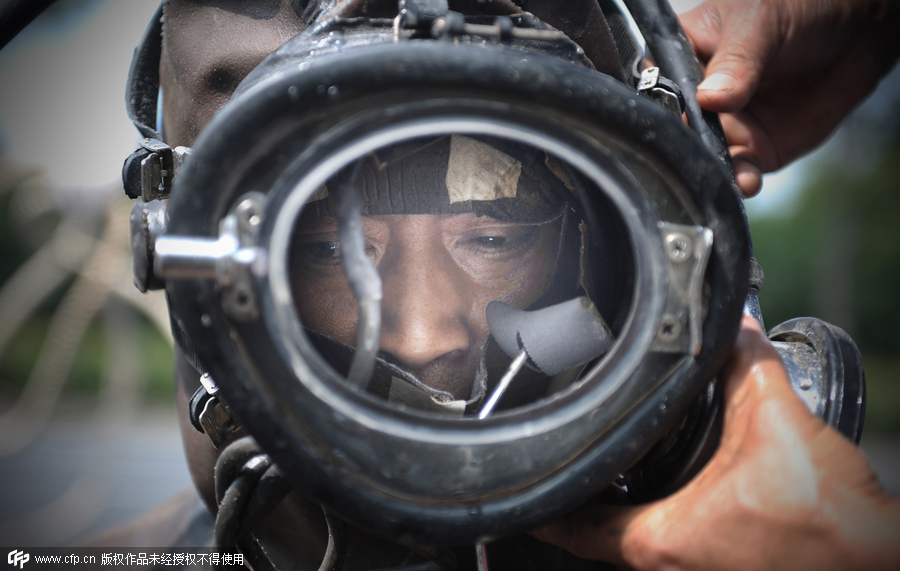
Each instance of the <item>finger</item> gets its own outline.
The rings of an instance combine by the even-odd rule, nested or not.
[[[756,157],[746,147],[740,146],[730,146],[729,151],[732,157],[735,175],[735,179],[742,194],[746,198],[750,198],[755,196],[761,191],[762,185],[762,172],[760,168],[756,163]]]
[[[726,405],[725,425],[743,416],[744,406],[748,404],[753,409],[757,409],[761,401],[770,399],[787,401],[804,406],[792,389],[783,363],[779,354],[755,319],[745,314],[741,324],[741,329],[730,359],[724,370],[724,397]]]
[[[578,510],[553,523],[529,532],[533,536],[538,539],[564,549],[577,556],[586,559],[611,562],[617,565],[624,565],[627,558],[626,553],[630,548],[628,544],[629,531],[634,521],[648,511],[653,504],[629,508],[605,506],[589,506]]]
[[[715,52],[720,41],[723,16],[720,3],[708,1],[693,9],[677,16],[693,49],[701,62],[707,62]]]
[[[729,145],[729,152],[733,161],[737,183],[745,197],[752,197],[759,193],[762,187],[762,174],[780,169],[778,154],[768,134],[749,112],[740,112],[720,115],[721,122]]]
[[[776,13],[768,4],[752,1],[743,1],[732,4],[724,20],[720,35],[721,39],[707,65],[706,78],[698,87],[698,101],[706,109],[719,112],[733,112],[744,108],[756,92],[763,70],[775,54],[780,44],[780,35]]]
[[[753,368],[769,354],[767,350],[771,346],[758,322],[753,318],[745,313],[742,319],[739,334],[730,358],[723,371],[725,401],[733,406],[740,400],[739,395],[752,376]]]

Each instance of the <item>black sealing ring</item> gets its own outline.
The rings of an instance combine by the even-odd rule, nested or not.
[[[725,361],[736,338],[748,282],[749,236],[738,198],[720,164],[695,134],[657,105],[609,77],[544,54],[497,46],[457,46],[434,42],[402,42],[294,61],[282,54],[258,84],[246,88],[218,114],[200,136],[174,187],[169,208],[171,234],[189,236],[213,236],[233,201],[247,191],[274,188],[273,202],[286,196],[285,172],[297,173],[319,155],[346,143],[340,136],[360,133],[427,107],[532,122],[527,127],[545,131],[597,160],[622,160],[612,176],[633,190],[642,187],[624,165],[649,166],[675,179],[683,217],[713,230],[714,240],[706,277],[709,293],[701,354],[677,359],[649,352],[629,378],[631,395],[603,400],[590,379],[576,393],[482,422],[452,421],[398,413],[349,392],[341,410],[322,405],[293,371],[270,322],[236,323],[223,314],[215,284],[209,281],[169,281],[167,288],[174,310],[239,420],[279,465],[295,487],[366,530],[404,542],[457,544],[524,531],[564,515],[633,464],[683,415]],[[644,224],[664,207],[636,197]],[[429,465],[457,466],[429,480]],[[584,396],[595,399],[593,413],[583,413]],[[268,310],[265,278],[256,283]],[[271,235],[272,216],[265,219],[261,236]],[[373,457],[382,463],[375,469],[359,460]],[[641,333],[626,329],[623,345]],[[543,422],[553,430],[528,432]],[[309,361],[305,371],[325,374]],[[404,431],[410,439],[393,438]]]
[[[866,402],[865,385],[865,375],[860,352],[852,338],[841,328],[817,318],[806,317],[792,319],[773,328],[768,335],[772,341],[792,342],[806,344],[814,350],[823,373],[825,404],[823,421],[836,428],[850,440],[858,444],[862,433]]]

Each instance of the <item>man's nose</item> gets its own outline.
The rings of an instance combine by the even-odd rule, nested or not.
[[[467,317],[470,304],[466,277],[442,244],[435,244],[406,248],[392,256],[386,256],[379,268],[383,283],[381,349],[391,354],[403,364],[414,371],[427,365],[438,358],[459,356],[471,347],[473,332]]]

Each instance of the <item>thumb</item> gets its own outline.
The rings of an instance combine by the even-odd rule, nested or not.
[[[763,71],[779,48],[781,40],[777,12],[766,3],[740,0],[730,5],[729,11],[722,16],[718,44],[713,50],[706,69],[706,78],[698,87],[698,101],[705,109],[717,112],[735,112],[744,108],[756,92]],[[705,10],[703,5],[696,10]]]

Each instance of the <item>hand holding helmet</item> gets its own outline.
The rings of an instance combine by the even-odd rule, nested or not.
[[[822,143],[854,107],[865,98],[892,67],[900,52],[896,37],[900,16],[897,3],[886,0],[842,2],[820,2],[813,0],[769,2],[710,0],[679,18],[698,56],[706,65],[706,80],[699,86],[698,101],[706,109],[720,113],[734,162],[738,183],[746,197],[758,194],[762,183],[761,174],[778,170]]]
[[[585,507],[555,523],[531,532],[535,537],[562,547],[581,557],[610,561],[637,570],[665,568],[687,569],[894,569],[900,562],[896,541],[900,528],[900,504],[882,489],[864,456],[845,438],[811,414],[790,388],[781,360],[755,321],[746,316],[725,376],[723,437],[718,450],[703,470],[684,488],[664,499],[637,507],[622,508],[605,506]]]

